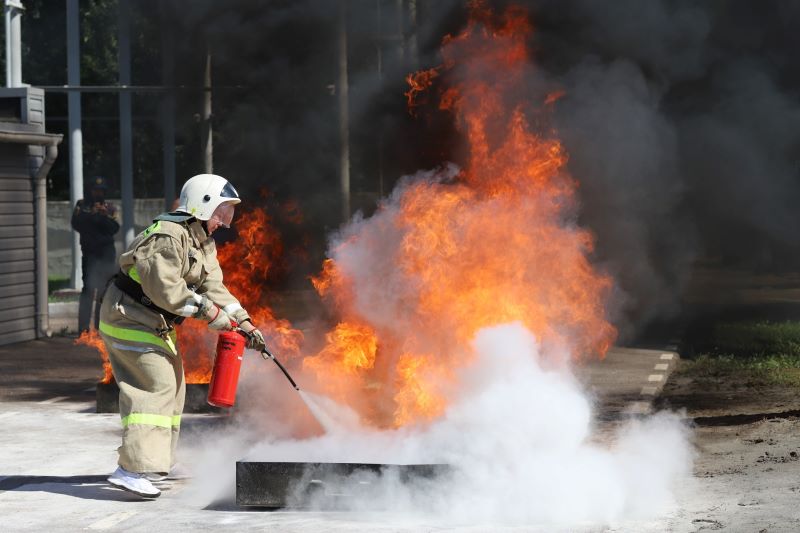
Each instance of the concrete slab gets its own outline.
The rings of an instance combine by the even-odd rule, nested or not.
[[[405,483],[414,479],[429,479],[447,474],[450,470],[449,466],[440,464],[400,465],[352,463],[253,462],[237,461],[236,466],[236,504],[241,507],[261,507],[268,508],[299,507],[299,502],[313,501],[316,507],[336,509],[340,500],[359,501],[368,507],[375,480],[385,475],[391,475]]]

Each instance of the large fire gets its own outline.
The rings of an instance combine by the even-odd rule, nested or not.
[[[472,3],[468,26],[458,35],[445,37],[442,48],[443,65],[409,76],[409,109],[421,110],[419,96],[442,84],[438,107],[451,113],[464,137],[468,155],[456,177],[440,171],[438,177],[419,178],[400,187],[372,218],[345,227],[320,275],[312,281],[320,294],[335,307],[341,319],[327,335],[325,347],[315,356],[305,358],[303,367],[315,373],[324,392],[357,410],[365,420],[379,426],[399,426],[432,419],[442,414],[454,392],[456,369],[470,362],[469,341],[484,327],[519,320],[545,344],[577,357],[604,356],[617,334],[605,317],[605,302],[612,280],[594,270],[587,257],[593,250],[593,235],[575,224],[577,183],[566,173],[567,154],[552,130],[531,126],[531,117],[545,124],[548,108],[563,94],[557,91],[531,102],[524,83],[532,67],[526,44],[532,31],[526,12],[513,7],[497,18],[480,2]]]
[[[524,324],[550,352],[568,354],[574,358],[603,356],[616,338],[616,331],[605,317],[605,303],[612,284],[609,277],[596,271],[587,258],[593,251],[593,235],[576,225],[576,182],[566,171],[567,154],[547,120],[550,109],[564,93],[560,89],[533,98],[525,82],[533,67],[526,44],[533,30],[524,11],[513,7],[497,17],[479,1],[471,3],[469,25],[460,33],[443,39],[442,65],[409,76],[408,108],[414,115],[438,101],[438,108],[452,114],[466,146],[460,170],[451,164],[403,182],[369,219],[356,219],[342,229],[313,285],[338,319],[324,337],[322,347],[302,359],[304,385],[315,379],[318,390],[356,410],[365,422],[381,427],[397,427],[431,420],[441,415],[457,392],[458,369],[471,361],[470,342],[481,328],[514,321]],[[257,210],[238,215],[239,239],[218,249],[227,287],[238,297],[282,358],[301,354],[302,333],[275,316],[265,301],[264,282],[283,248],[265,213]],[[202,321],[187,320],[178,330],[189,383],[209,381],[215,338]]]

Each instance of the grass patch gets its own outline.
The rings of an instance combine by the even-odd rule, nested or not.
[[[783,356],[800,360],[800,322],[788,321],[781,322],[759,321],[742,321],[744,322],[722,323],[716,324],[712,330],[711,344],[706,351],[710,353],[722,355],[731,355],[735,357],[753,358]]]
[[[65,294],[55,294],[62,289],[69,289],[71,285],[69,277],[52,276],[48,278],[48,302],[54,303],[55,302],[66,302],[78,300],[80,295],[71,293]]]
[[[715,323],[700,336],[693,339],[693,350],[697,355],[691,359],[685,360],[679,373],[703,381],[723,381],[730,380],[755,386],[776,384],[787,385],[800,388],[800,322],[792,321],[775,322],[760,320]]]
[[[756,357],[738,357],[727,355],[718,355],[702,354],[695,359],[683,361],[677,375],[689,376],[701,382],[713,383],[728,382],[732,386],[735,382],[749,386],[785,385],[800,388],[800,357],[793,356],[775,355]]]
[[[70,281],[71,281],[69,277],[51,276],[48,279],[48,294],[51,294],[55,291],[71,287],[70,286]]]
[[[71,295],[52,295],[52,294],[48,296],[48,303],[58,303],[71,302],[78,301],[80,297],[79,294]]]

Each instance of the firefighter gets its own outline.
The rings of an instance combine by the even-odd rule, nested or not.
[[[82,333],[90,328],[93,305],[96,301],[94,316],[94,328],[98,327],[100,308],[100,299],[108,279],[114,274],[116,255],[114,236],[120,228],[116,207],[105,199],[107,184],[105,178],[97,176],[91,180],[90,200],[81,199],[77,202],[71,218],[71,225],[80,235],[82,275],[83,285],[79,302],[78,330]]]
[[[235,324],[248,335],[248,348],[264,349],[264,337],[253,324],[247,312],[223,284],[223,274],[217,259],[215,243],[211,236],[218,227],[229,227],[240,199],[236,190],[224,177],[202,173],[191,178],[183,185],[177,210],[157,216],[154,223],[137,236],[119,260],[120,270],[106,290],[101,309],[99,330],[107,348],[114,375],[120,389],[119,402],[123,431],[117,470],[107,479],[110,483],[145,498],[157,498],[161,492],[152,482],[176,478],[175,456],[185,395],[185,386],[182,362],[176,343],[175,327],[186,318],[204,319],[212,330],[231,330]]]

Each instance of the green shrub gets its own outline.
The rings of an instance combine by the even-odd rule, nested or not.
[[[788,321],[775,322],[762,320],[748,320],[750,321],[718,322],[694,339],[694,358],[683,365],[682,373],[693,376],[701,380],[728,380],[754,385],[778,384],[800,386],[800,322]]]
[[[723,322],[715,324],[711,333],[711,338],[706,340],[703,352],[718,355],[727,355],[739,358],[767,358],[774,361],[800,360],[800,322],[788,321],[781,322],[759,321],[742,321],[740,322]]]

